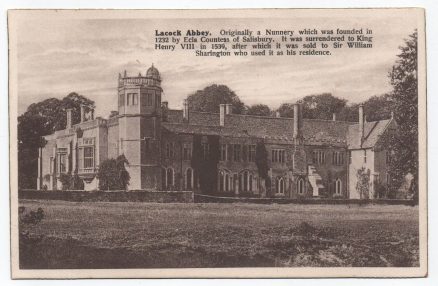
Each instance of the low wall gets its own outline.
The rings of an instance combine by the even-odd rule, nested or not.
[[[275,203],[280,204],[346,204],[344,205],[353,204],[357,205],[374,204],[397,205],[407,205],[412,206],[416,204],[413,200],[395,199],[376,199],[372,200],[358,199],[335,199],[313,198],[302,198],[298,199],[280,198],[260,198],[226,197],[210,196],[208,195],[194,194],[194,203],[246,203],[267,204],[271,204]]]
[[[186,203],[194,201],[193,192],[182,191],[180,192],[150,191],[48,191],[26,190],[19,190],[18,195],[19,199],[28,199],[51,200],[59,200],[79,202],[93,201],[112,202],[161,202],[159,203],[177,202]]]

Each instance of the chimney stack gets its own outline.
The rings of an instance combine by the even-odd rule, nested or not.
[[[364,109],[363,104],[360,104],[359,107],[359,133],[361,137],[361,142],[363,141],[364,135]]]
[[[168,109],[168,102],[167,101],[163,101],[162,104],[162,108]]]
[[[293,138],[296,139],[300,137],[301,137],[302,118],[302,114],[301,105],[297,103],[295,104],[294,105],[294,121]]]
[[[70,129],[72,126],[72,109],[66,109],[66,129]]]
[[[183,104],[183,120],[186,122],[190,121],[189,120],[189,107],[187,99],[184,99]]]
[[[225,124],[225,118],[226,108],[226,104],[220,104],[220,126],[224,126]]]
[[[335,121],[336,121],[336,113],[333,113],[332,116],[332,120]]]
[[[80,108],[80,120],[81,124],[83,122],[85,122],[85,115],[86,109],[85,111],[86,106],[85,105],[81,105]]]
[[[225,104],[225,114],[227,115],[232,114],[233,105],[231,104]]]

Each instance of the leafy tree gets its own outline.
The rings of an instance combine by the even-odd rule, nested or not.
[[[333,113],[338,113],[345,107],[347,102],[346,100],[335,97],[329,93],[322,93],[324,94],[312,95],[307,96],[302,99],[296,102],[302,104],[303,114],[303,118],[314,119],[324,119],[328,120],[332,119]],[[278,109],[281,117],[293,118],[293,104],[287,103],[283,103]]]
[[[43,147],[45,143],[41,136],[50,134],[57,130],[65,129],[66,123],[66,109],[72,108],[72,120],[73,124],[80,122],[80,105],[83,104],[90,106],[94,105],[94,102],[81,95],[73,92],[68,95],[61,100],[54,98],[47,99],[40,102],[31,104],[28,108],[25,113],[19,116],[17,129],[18,135],[18,179],[20,188],[36,188],[38,153],[38,148]]]
[[[293,104],[289,103],[284,103],[280,105],[280,106],[277,110],[279,113],[281,117],[292,118],[294,117],[293,108]]]
[[[302,104],[303,112],[303,117],[313,119],[325,119],[329,120],[332,119],[333,113],[337,113],[345,107],[347,100],[335,97],[329,93],[324,93],[317,95],[311,95],[307,96],[297,102]]]
[[[402,185],[405,180],[405,176],[410,173],[413,177],[410,187],[414,197],[416,199],[418,195],[418,91],[417,66],[417,30],[405,40],[404,46],[398,47],[401,51],[389,75],[390,80],[393,90],[391,95],[393,103],[391,108],[394,112],[394,118],[397,125],[397,132],[388,132],[384,137],[382,141],[387,150],[391,152],[391,159],[389,163],[389,170],[391,182],[389,187],[396,190]]]
[[[249,107],[248,106],[247,113],[248,115],[265,116],[270,116],[271,114],[271,112],[270,107],[264,104],[257,104]]]
[[[213,84],[188,96],[188,103],[191,109],[195,111],[208,112],[212,112],[217,113],[219,110],[219,104],[233,104],[233,112],[237,114],[241,114],[244,109],[244,104],[235,93],[235,92],[225,85],[221,85]]]
[[[356,190],[358,190],[359,191],[360,199],[369,199],[370,178],[370,170],[363,167],[362,168],[357,170],[356,177],[357,177]]]
[[[112,158],[104,161],[100,164],[97,177],[99,178],[99,190],[126,190],[130,180],[130,176],[128,172],[125,167],[125,164],[129,164],[129,163],[124,155],[119,155],[116,159]]]
[[[367,121],[374,121],[386,119],[390,118],[392,109],[393,100],[391,94],[384,94],[379,96],[373,96],[368,99],[362,103],[364,107],[364,113]],[[341,109],[337,115],[337,119],[345,121],[358,122],[358,114],[359,104],[348,104],[343,108]]]

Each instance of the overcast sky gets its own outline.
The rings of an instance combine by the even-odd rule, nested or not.
[[[247,104],[263,103],[275,108],[285,102],[293,102],[297,99],[310,94],[328,92],[354,103],[387,92],[391,89],[387,76],[399,52],[398,48],[416,27],[417,19],[405,13],[392,13],[384,17],[336,18],[324,13],[324,17],[305,17],[250,19],[223,18],[193,19],[82,19],[66,19],[58,17],[27,18],[17,26],[18,76],[18,114],[24,113],[29,104],[51,97],[61,98],[74,91],[96,101],[96,115],[106,117],[111,110],[117,110],[117,75],[125,69],[132,75],[143,74],[152,63],[159,69],[163,80],[164,98],[172,108],[180,108],[183,99],[188,95],[213,83],[228,85]],[[200,57],[184,52],[171,53],[153,50],[155,29],[164,30],[206,29],[213,32],[223,29],[269,29],[338,28],[347,29],[369,27],[374,31],[374,47],[370,49],[352,49],[332,50],[332,57],[307,57],[301,56],[228,58]]]

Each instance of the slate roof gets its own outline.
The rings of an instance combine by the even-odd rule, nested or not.
[[[376,121],[370,122],[365,122],[364,127],[364,140],[361,147],[359,128],[359,124],[350,125],[349,127],[347,140],[349,149],[371,148],[375,146],[378,140],[383,133],[391,122],[391,119],[387,119],[385,120]]]
[[[225,116],[225,126],[221,127],[220,122],[219,113],[210,113],[189,111],[189,122],[183,122],[183,117],[182,110],[168,110],[167,121],[162,123],[163,127],[172,132],[188,134],[221,135],[219,136],[241,137],[264,138],[269,140],[289,142],[293,140],[294,118],[282,118],[231,114]],[[345,147],[351,149],[355,149],[360,148],[360,143],[359,124],[355,122],[309,119],[303,119],[302,134],[304,138],[304,143],[308,145],[328,145]],[[379,137],[389,124],[390,120],[385,120],[365,123],[365,140],[361,148],[372,148],[376,143]]]

